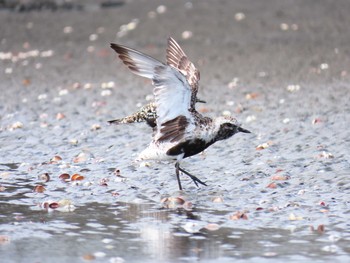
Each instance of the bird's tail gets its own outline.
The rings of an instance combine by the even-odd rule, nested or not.
[[[108,121],[109,124],[127,124],[134,123],[143,122],[146,120],[140,116],[139,112],[138,112],[123,118],[121,118]]]
[[[121,119],[116,119],[108,121],[108,124],[116,124],[129,123],[133,123],[130,121],[126,120],[126,118],[119,118]]]

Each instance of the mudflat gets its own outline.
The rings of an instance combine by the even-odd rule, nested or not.
[[[152,1],[5,1],[0,4],[0,180],[0,253],[6,262],[28,262],[27,258],[44,262],[76,262],[83,260],[118,262],[186,262],[190,261],[219,262],[243,261],[248,262],[349,262],[349,181],[350,66],[349,1],[290,1],[286,0],[212,1]],[[142,162],[135,164],[134,159],[150,142],[152,130],[144,124],[122,125],[108,125],[106,121],[128,115],[153,99],[151,83],[133,74],[123,65],[108,44],[113,42],[129,46],[164,61],[168,36],[175,38],[202,74],[198,97],[208,102],[198,105],[198,110],[207,116],[233,115],[253,134],[238,134],[229,140],[216,143],[204,152],[185,161],[183,167],[209,185],[197,188],[183,176],[183,192],[178,192],[173,163]]]

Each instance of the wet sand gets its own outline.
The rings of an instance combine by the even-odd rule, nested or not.
[[[133,1],[107,6],[95,1],[71,1],[73,8],[56,7],[56,11],[45,10],[17,11],[1,8],[0,83],[0,252],[7,262],[25,262],[30,257],[33,261],[78,262],[92,255],[94,261],[103,262],[180,262],[199,261],[292,262],[349,262],[349,146],[350,36],[348,32],[350,3],[346,1],[242,1],[211,2]],[[208,187],[197,188],[183,177],[184,193],[178,192],[173,164],[147,163],[133,164],[136,154],[146,147],[151,137],[151,130],[145,125],[107,126],[108,120],[129,114],[152,99],[152,87],[149,82],[130,73],[109,48],[109,43],[114,42],[133,47],[164,61],[167,36],[176,39],[201,72],[199,97],[208,102],[198,109],[208,116],[232,114],[253,134],[238,134],[229,140],[217,143],[201,154],[185,161],[184,167],[207,183]],[[57,211],[40,207],[45,202],[51,203],[67,200],[77,208],[72,212]],[[164,208],[163,198],[178,196],[186,201],[183,208]],[[83,175],[84,180],[64,183],[58,178],[63,173]],[[32,192],[36,185],[44,185],[44,193]],[[50,180],[45,182],[38,176],[49,172]],[[119,168],[121,177],[114,174]]]

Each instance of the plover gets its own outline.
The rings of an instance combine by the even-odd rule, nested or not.
[[[167,64],[163,63],[143,53],[125,46],[112,43],[111,48],[115,50],[124,64],[135,74],[146,78],[151,79],[154,87],[153,92],[155,97],[156,115],[155,130],[152,141],[146,149],[140,153],[138,160],[145,160],[149,159],[158,160],[175,160],[175,173],[180,191],[182,188],[180,177],[180,171],[190,177],[197,186],[200,184],[205,185],[207,184],[180,167],[180,163],[182,159],[198,154],[217,141],[224,140],[239,132],[248,133],[251,132],[241,127],[235,118],[228,116],[221,116],[213,119],[202,115],[196,111],[195,107],[199,85],[200,74],[176,41],[172,38],[168,38],[167,57]]]

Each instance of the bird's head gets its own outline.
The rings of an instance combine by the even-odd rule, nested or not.
[[[216,140],[223,140],[228,138],[239,132],[247,133],[251,133],[250,131],[243,128],[240,125],[236,119],[232,117],[228,116],[222,116],[224,117],[220,117],[216,118],[215,122],[215,126],[218,127],[217,133]]]

